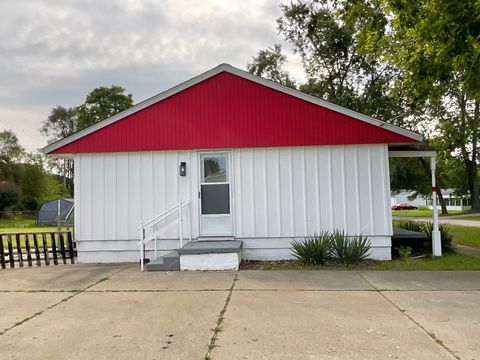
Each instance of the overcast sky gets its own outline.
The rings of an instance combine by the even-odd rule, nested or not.
[[[39,132],[42,120],[48,116],[51,108],[57,105],[70,106],[81,104],[89,91],[98,86],[120,85],[133,94],[135,103],[169,88],[187,79],[224,62],[243,69],[257,51],[278,42],[283,44],[289,54],[289,50],[277,33],[275,19],[280,16],[279,1],[269,0],[258,1],[192,0],[84,0],[78,1],[56,0],[1,0],[0,8],[0,130],[11,129],[16,132],[22,145],[30,151],[46,145],[45,140]],[[298,79],[302,78],[301,64],[297,57],[290,54],[287,69]]]

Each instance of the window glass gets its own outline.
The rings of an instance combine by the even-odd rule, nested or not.
[[[227,172],[227,155],[203,155],[203,169],[202,183],[211,183],[226,182],[228,181]]]

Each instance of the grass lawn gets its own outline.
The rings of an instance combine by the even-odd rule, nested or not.
[[[432,217],[433,215],[432,210],[430,209],[418,209],[416,210],[400,210],[392,211],[392,216],[411,217]],[[466,211],[456,210],[451,210],[447,213],[450,215],[466,213]],[[440,214],[440,210],[439,213],[440,216],[445,216]]]
[[[472,227],[456,225],[446,224],[444,225],[449,229],[453,236],[454,243],[473,247],[480,248],[480,227]]]
[[[473,257],[461,254],[447,254],[439,258],[417,259],[385,261],[369,266],[367,270],[480,270],[480,258],[477,257]]]
[[[21,231],[22,228],[26,228],[35,227],[36,225],[36,219],[28,218],[14,218],[12,219],[0,219],[0,232],[3,232],[5,228],[15,228],[17,232],[18,231]]]
[[[0,228],[0,233],[21,233],[23,232],[31,234],[33,232],[37,233],[46,232],[51,233],[57,231],[57,227],[34,227],[30,228]],[[39,247],[43,247],[43,234],[37,234],[38,243]],[[21,248],[23,249],[26,247],[25,242],[26,240],[24,235],[20,235],[20,240]],[[4,236],[3,239],[4,250],[8,249],[8,242],[6,236]],[[34,245],[34,241],[32,236],[30,234],[29,238],[29,244],[33,250]],[[51,245],[51,236],[47,234],[46,240],[47,238],[47,246],[50,247]],[[12,241],[14,250],[15,252],[17,247],[16,240],[13,236]],[[67,230],[65,227],[61,229],[63,231]],[[58,242],[56,245],[58,246]]]

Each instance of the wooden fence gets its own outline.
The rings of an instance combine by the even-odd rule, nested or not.
[[[18,233],[0,233],[0,268],[5,269],[9,265],[11,269],[15,267],[16,262],[19,267],[30,266],[57,265],[61,262],[67,265],[67,261],[74,265],[76,254],[76,248],[73,240],[71,231],[54,232],[36,232],[30,233],[26,232]]]

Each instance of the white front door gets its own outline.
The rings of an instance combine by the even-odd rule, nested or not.
[[[232,220],[230,195],[231,193],[230,156],[230,152],[209,152],[200,154],[199,159],[200,165],[200,236],[232,236]]]

